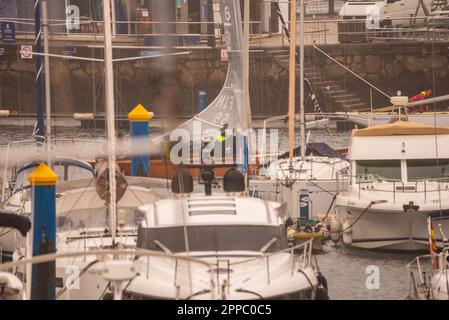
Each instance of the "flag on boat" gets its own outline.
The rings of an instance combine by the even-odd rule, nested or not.
[[[435,255],[437,252],[437,246],[436,242],[435,231],[432,224],[432,219],[429,215],[429,217],[427,217],[427,223],[429,239],[429,250],[431,257],[432,270],[437,270],[438,268],[438,260],[436,256]]]
[[[436,253],[437,251],[437,246],[435,234],[435,231],[432,224],[432,220],[430,216],[427,219],[428,230],[429,238],[429,252],[432,253]]]

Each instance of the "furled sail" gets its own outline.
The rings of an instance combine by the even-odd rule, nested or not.
[[[210,104],[200,113],[178,127],[187,130],[193,140],[210,137],[207,132],[211,129],[220,130],[225,126],[229,129],[235,129],[242,128],[243,88],[242,62],[243,58],[242,45],[243,41],[242,24],[239,0],[222,0],[220,3],[220,9],[221,17],[224,28],[224,36],[226,43],[226,48],[229,59],[227,75],[224,86],[219,94],[214,101]]]

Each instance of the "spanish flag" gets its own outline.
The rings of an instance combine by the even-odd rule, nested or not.
[[[432,224],[432,220],[430,216],[427,219],[428,230],[429,238],[429,250],[431,254],[437,252],[437,245],[436,240],[435,231]]]

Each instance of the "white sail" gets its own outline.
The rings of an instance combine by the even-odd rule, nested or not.
[[[227,53],[229,57],[229,62],[226,80],[221,91],[214,101],[210,104],[200,113],[178,127],[188,131],[193,141],[208,137],[207,131],[211,129],[220,130],[226,125],[230,129],[237,129],[242,128],[243,88],[242,61],[243,56],[242,47],[243,41],[242,24],[239,0],[222,0],[220,3],[221,18],[223,22]],[[201,122],[201,126],[197,125]]]

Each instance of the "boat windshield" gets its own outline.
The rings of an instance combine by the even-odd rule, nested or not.
[[[89,179],[94,177],[94,173],[92,168],[89,164],[75,162],[71,163],[65,163],[61,162],[53,165],[52,170],[58,175],[59,181],[78,180],[85,179]],[[21,189],[25,188],[29,186],[28,176],[36,169],[38,165],[37,163],[35,163],[26,166],[19,170],[14,187],[13,193]]]
[[[289,246],[286,236],[285,228],[279,226],[253,225],[209,225],[207,226],[188,226],[187,229],[189,251],[253,251],[260,252],[271,240],[271,244],[266,250],[266,252],[273,252],[285,249]],[[186,252],[186,247],[184,239],[184,227],[178,225],[177,227],[157,228],[139,228],[137,247],[149,250],[161,250],[161,244],[167,248],[173,253]]]
[[[362,161],[356,161],[356,176],[362,180],[360,181],[364,181],[371,176],[374,179],[378,179],[401,180],[401,164],[400,160],[364,160]]]
[[[407,165],[408,181],[413,182],[420,180],[426,179],[430,179],[449,178],[449,159],[419,159],[417,160],[407,160]]]
[[[91,229],[99,229],[106,230],[106,226],[110,226],[110,219],[106,208],[97,208],[93,209],[74,210],[62,215],[58,215],[57,220],[57,230],[58,232],[74,230]],[[120,207],[117,209],[124,213],[125,221],[124,226],[137,226],[141,221],[143,217],[142,212],[133,208],[124,208]]]

